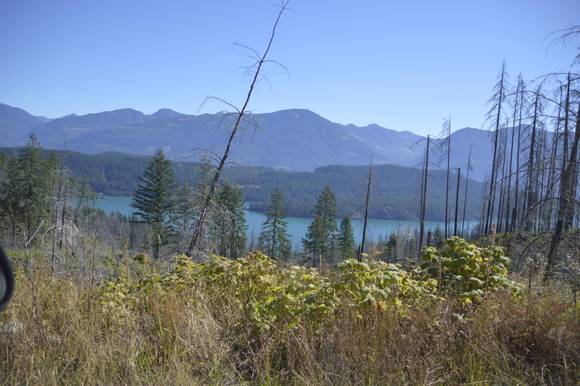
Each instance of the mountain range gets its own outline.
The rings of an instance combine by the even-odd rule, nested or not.
[[[80,115],[73,114],[54,119],[36,116],[16,107],[0,104],[0,146],[20,146],[26,143],[30,134],[35,134],[44,148],[64,149],[93,154],[112,151],[141,155],[150,155],[158,148],[162,148],[168,157],[175,160],[196,160],[221,154],[234,119],[233,115],[224,113],[193,115],[180,113],[169,109],[162,109],[149,115],[133,109],[125,109]],[[248,116],[243,123],[230,157],[233,163],[250,166],[264,166],[291,171],[311,171],[324,165],[367,165],[372,157],[374,164],[390,164],[403,166],[420,167],[427,138],[407,131],[398,131],[371,124],[364,127],[335,123],[307,109],[290,109],[274,112]],[[470,146],[472,155],[470,178],[482,181],[491,168],[491,137],[488,131],[471,128],[464,128],[454,131],[451,137],[452,147],[451,167],[461,167],[465,172]],[[432,147],[431,159],[434,168],[438,168],[438,161],[443,158],[438,145]]]

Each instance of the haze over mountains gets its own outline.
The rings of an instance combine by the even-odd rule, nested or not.
[[[29,135],[35,133],[44,148],[67,149],[91,154],[112,151],[143,155],[151,154],[160,146],[169,158],[181,160],[197,160],[207,153],[221,154],[233,117],[225,113],[192,115],[179,113],[169,109],[162,109],[150,115],[131,109],[125,109],[81,115],[70,115],[54,119],[35,116],[21,109],[0,104],[0,146],[20,146],[26,143]],[[311,171],[318,167],[328,165],[367,165],[372,155],[375,164],[389,164],[419,167],[423,156],[425,137],[406,131],[396,131],[373,124],[362,127],[334,123],[309,110],[301,109],[291,109],[270,113],[256,114],[245,121],[242,133],[236,142],[230,159],[237,164],[263,166],[295,171]],[[453,151],[451,165],[466,170],[469,147],[472,146],[472,165],[471,178],[482,180],[490,169],[491,159],[491,148],[489,131],[464,127],[452,133]],[[441,156],[435,145],[431,159],[435,164]]]

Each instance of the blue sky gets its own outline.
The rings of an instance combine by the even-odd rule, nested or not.
[[[291,11],[282,20],[271,56],[288,67],[288,73],[269,67],[251,105],[252,112],[267,112],[289,108],[308,108],[335,122],[362,124],[376,123],[392,129],[424,133],[440,131],[442,118],[451,115],[455,129],[466,126],[483,127],[486,104],[502,59],[514,79],[520,70],[528,79],[552,71],[567,71],[576,51],[574,46],[557,45],[548,49],[549,33],[580,23],[580,0],[397,1],[291,0]],[[130,107],[149,113],[165,107],[194,114],[207,96],[219,96],[235,104],[240,104],[248,86],[239,67],[250,64],[245,51],[233,44],[239,42],[262,50],[276,11],[276,0],[147,1],[125,0],[74,1],[70,0],[0,1],[0,102],[23,108],[34,114],[52,117]],[[223,107],[212,102],[203,107],[202,112],[218,111]]]

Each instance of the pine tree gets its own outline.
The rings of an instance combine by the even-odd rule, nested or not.
[[[337,231],[336,218],[336,202],[335,193],[327,185],[319,195],[315,208],[315,212],[313,220],[309,226],[306,236],[303,240],[304,249],[311,255],[314,267],[316,264],[316,260],[320,260],[324,257],[333,261],[336,235]]]
[[[178,238],[178,245],[180,250],[187,245],[183,244],[192,232],[192,223],[196,213],[196,202],[194,193],[189,184],[185,183],[178,190],[176,194],[176,201],[173,209],[172,218],[172,223],[174,224]]]
[[[174,195],[176,184],[175,175],[170,161],[165,158],[162,150],[158,150],[146,168],[134,193],[132,205],[136,210],[135,214],[138,221],[146,224],[149,226],[153,257],[158,259],[160,247],[165,244],[169,243],[174,233],[174,228],[170,220],[174,205]]]
[[[15,156],[6,161],[3,173],[3,179],[0,185],[0,212],[2,216],[8,224],[10,234],[11,246],[16,248],[16,238],[20,222],[22,220],[23,216],[22,206],[20,205],[21,195],[20,183],[22,180],[18,166],[18,160]]]
[[[444,236],[439,225],[437,225],[434,230],[433,233],[433,244],[439,248],[443,245],[444,240]]]
[[[262,226],[262,231],[259,238],[259,247],[264,251],[273,259],[287,259],[291,251],[289,239],[287,232],[287,223],[284,218],[285,217],[284,206],[284,198],[282,193],[277,187],[272,194],[267,214],[267,217]]]
[[[398,242],[399,244],[398,238],[396,233],[391,233],[389,236],[387,241],[383,243],[383,251],[381,255],[381,259],[387,261],[397,261],[398,247]]]
[[[355,254],[355,243],[352,224],[349,217],[345,217],[341,222],[340,227],[340,231],[338,239],[339,243],[339,249],[341,259],[347,259],[354,258]]]
[[[215,173],[215,170],[209,158],[204,157],[199,164],[195,166],[194,171],[196,178],[193,190],[194,202],[194,218],[200,216],[200,212],[205,204],[209,193],[209,186]],[[200,225],[204,228],[199,231],[200,236],[197,247],[198,251],[204,251],[208,253],[215,249],[212,245],[212,236],[215,232],[217,225],[214,220],[218,219],[215,198],[208,202],[206,210],[208,220]],[[197,231],[194,227],[199,225],[195,221],[191,224],[192,234]]]
[[[38,233],[40,228],[44,223],[48,227],[52,197],[55,185],[57,164],[54,154],[47,160],[42,157],[42,150],[36,137],[32,135],[28,144],[15,156],[10,157],[4,160],[4,165],[0,187],[0,212],[8,224],[12,246],[16,246],[17,237],[22,236],[24,243],[30,245],[34,240],[34,235]]]
[[[20,153],[18,157],[18,166],[19,171],[17,175],[18,180],[16,183],[20,192],[19,197],[23,212],[22,214],[24,223],[25,239],[27,243],[32,241],[33,236],[42,222],[46,220],[49,214],[51,189],[54,182],[56,167],[55,158],[47,161],[42,158],[42,151],[39,142],[35,136],[31,134],[29,143]]]
[[[232,185],[226,182],[223,185],[218,195],[217,200],[218,211],[215,231],[214,236],[218,254],[229,257],[233,259],[241,257],[245,251],[246,237],[246,231],[247,227],[245,217],[245,211],[243,198],[243,194],[238,186]]]

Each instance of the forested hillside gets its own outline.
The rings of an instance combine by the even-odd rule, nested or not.
[[[285,196],[288,216],[307,217],[311,216],[317,194],[326,185],[330,185],[337,196],[338,216],[362,217],[368,166],[327,166],[318,168],[313,172],[292,172],[263,167],[232,166],[225,168],[225,176],[227,180],[241,186],[246,201],[252,210],[265,212],[268,204],[269,197],[277,186]],[[107,195],[131,195],[150,157],[111,152],[91,155],[68,151],[55,151],[57,158],[62,159],[73,176],[80,180],[85,179],[95,192]],[[416,219],[418,215],[419,190],[421,173],[419,169],[390,165],[377,165],[372,167],[375,175],[371,189],[372,198],[368,213],[373,218],[396,219]],[[426,217],[430,220],[440,220],[444,218],[445,172],[441,171],[434,171],[429,175],[430,185],[428,193],[430,202]],[[468,193],[466,219],[478,219],[482,188],[482,184],[471,180],[468,185]],[[199,173],[201,163],[173,161],[173,166],[179,182],[194,183]],[[0,152],[8,156],[19,151],[19,148],[1,148]],[[463,204],[463,196],[466,180],[462,178],[460,185],[461,192],[460,203]],[[43,150],[47,158],[51,151]]]

